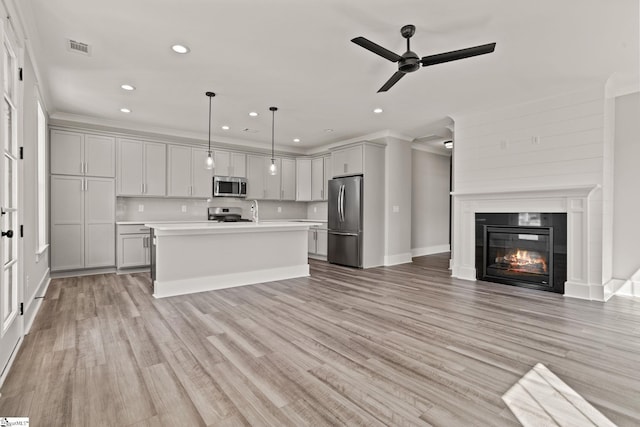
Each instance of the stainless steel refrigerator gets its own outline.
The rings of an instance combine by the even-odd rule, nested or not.
[[[362,268],[362,244],[363,240],[362,225],[362,202],[363,176],[351,176],[349,177],[335,178],[329,181],[328,216],[328,259],[330,263]]]

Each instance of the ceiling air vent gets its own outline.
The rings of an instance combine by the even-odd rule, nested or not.
[[[86,55],[90,55],[91,53],[91,49],[89,45],[85,43],[79,42],[74,40],[68,39],[67,49],[73,52],[80,53]]]

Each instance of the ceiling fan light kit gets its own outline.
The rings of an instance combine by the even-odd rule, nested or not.
[[[410,39],[415,33],[415,25],[405,25],[400,29],[401,35],[407,40],[407,50],[404,54],[399,55],[363,37],[356,37],[350,41],[390,61],[398,64],[398,70],[391,77],[377,92],[386,92],[402,78],[405,74],[416,71],[422,66],[428,66],[467,58],[490,53],[495,50],[496,43],[491,43],[453,51],[427,56],[421,58],[414,52],[410,48]]]

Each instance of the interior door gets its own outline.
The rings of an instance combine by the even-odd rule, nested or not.
[[[17,111],[16,76],[17,72],[16,57],[6,38],[3,37],[2,55],[3,67],[3,100],[0,109],[0,134],[2,150],[2,159],[0,163],[0,175],[2,182],[0,189],[1,218],[0,223],[2,234],[0,241],[0,265],[2,269],[0,276],[0,379],[5,373],[6,367],[22,335],[23,329],[23,323],[19,311],[19,303],[22,299],[20,282],[21,270],[19,238],[19,191],[20,187],[19,160],[17,137],[17,126],[18,122]]]

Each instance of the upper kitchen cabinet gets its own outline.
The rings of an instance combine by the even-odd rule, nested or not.
[[[117,173],[118,191],[118,196],[166,196],[166,144],[130,139],[120,138],[117,145],[118,153]]]
[[[90,176],[115,178],[115,156],[116,149],[115,138],[110,136],[90,134],[52,129],[51,134],[51,173],[61,175]]]
[[[281,200],[288,200],[292,201],[296,200],[296,185],[297,181],[296,174],[296,160],[283,158],[281,161]]]
[[[296,201],[308,201],[312,200],[312,160],[310,159],[300,158],[296,160]]]
[[[253,155],[247,155],[247,178],[248,182],[247,193],[247,199],[257,199],[278,200],[283,199],[281,178],[282,174],[282,159],[278,158],[275,159],[277,170],[277,175],[270,175],[269,168],[271,164],[271,159],[269,156]],[[287,193],[290,193],[290,183],[288,183]],[[287,164],[288,169],[294,164]],[[292,187],[295,188],[295,182]]]
[[[311,165],[311,187],[310,200],[315,201],[320,201],[324,200],[325,187],[324,184],[324,158],[320,157],[312,160]]]
[[[206,198],[212,196],[212,171],[205,168],[205,164],[208,153],[206,150],[177,145],[168,145],[168,182],[167,195],[171,197],[201,197]]]
[[[328,201],[328,183],[332,176],[332,162],[331,155],[327,155],[323,157],[324,161],[324,165],[323,188],[323,196],[322,200]]]
[[[363,145],[357,145],[338,149],[332,152],[331,158],[332,168],[332,177],[345,176],[363,174]]]
[[[215,164],[214,171],[215,175],[223,176],[246,177],[246,156],[244,153],[240,153],[227,151],[220,151],[216,150],[214,153],[214,160]]]

